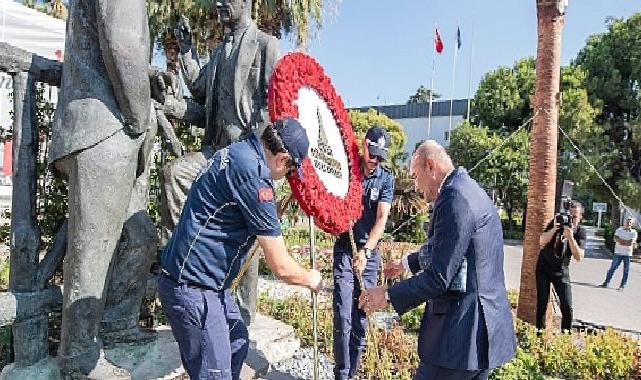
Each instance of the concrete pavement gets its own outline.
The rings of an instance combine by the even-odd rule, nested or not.
[[[609,326],[641,337],[641,264],[632,262],[626,290],[617,291],[624,270],[622,264],[615,274],[608,289],[597,288],[604,280],[611,261],[609,256],[601,249],[595,238],[591,238],[588,242],[586,257],[580,262],[573,261],[570,265],[570,275],[572,283],[573,302],[575,323],[586,323],[601,326]],[[511,289],[518,289],[520,282],[520,274],[522,258],[522,244],[510,244],[505,246],[505,260],[504,269],[506,277],[506,288]]]

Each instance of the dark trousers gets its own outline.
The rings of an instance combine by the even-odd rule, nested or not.
[[[561,327],[563,331],[571,330],[573,315],[571,285],[569,274],[566,272],[563,274],[552,273],[540,264],[537,264],[536,273],[537,296],[536,327],[540,330],[545,329],[547,307],[549,300],[550,288],[550,284],[553,285],[559,300],[562,317]]]
[[[421,361],[413,379],[416,380],[487,380],[489,375],[490,370],[470,370],[450,369],[426,363]]]
[[[615,254],[612,259],[611,266],[608,271],[604,285],[608,285],[612,278],[615,272],[622,262],[624,263],[624,270],[622,279],[620,285],[622,288],[626,286],[629,274],[631,257],[623,255],[617,255]]]
[[[158,290],[163,309],[171,326],[173,334],[179,346],[182,362],[191,379],[196,380],[222,379],[226,380],[239,379],[241,369],[248,352],[248,331],[242,319],[238,308],[230,291],[216,292],[191,288],[185,285],[180,285],[161,275],[158,282]]]
[[[367,316],[358,306],[358,302],[361,292],[361,288],[352,266],[352,252],[335,248],[333,271],[334,280],[333,309],[334,315],[333,320],[334,332],[333,346],[335,362],[334,374],[336,379],[345,379],[353,377],[357,372],[364,347],[367,325]],[[376,285],[378,269],[380,262],[380,255],[377,249],[368,261],[362,276],[365,288],[369,288]]]

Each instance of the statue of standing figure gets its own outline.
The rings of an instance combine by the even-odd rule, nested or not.
[[[264,128],[269,122],[267,114],[267,90],[274,67],[279,56],[279,39],[260,31],[251,17],[252,0],[221,0],[216,3],[218,19],[225,28],[224,40],[209,55],[209,62],[201,64],[198,54],[191,41],[191,30],[186,18],[182,18],[176,31],[180,49],[179,58],[184,78],[193,98],[187,99],[166,94],[162,98],[162,109],[167,115],[206,128],[201,151],[189,153],[168,163],[163,170],[163,207],[162,216],[165,232],[171,232],[175,227],[193,181],[215,151],[248,136],[253,132]],[[249,326],[255,312],[258,274],[258,254],[239,285],[237,295],[238,303],[244,322]],[[165,83],[177,83],[177,79],[169,73],[162,73]],[[174,94],[180,93],[174,89]]]
[[[67,178],[69,215],[67,250],[63,267],[64,286],[61,337],[58,359],[64,378],[129,379],[127,371],[114,366],[104,358],[100,336],[109,341],[136,341],[152,339],[154,335],[138,330],[139,310],[157,237],[146,212],[147,186],[145,164],[154,133],[147,131],[152,122],[149,73],[150,46],[146,4],[145,0],[70,0],[60,98],[54,115],[52,139],[48,160]]]

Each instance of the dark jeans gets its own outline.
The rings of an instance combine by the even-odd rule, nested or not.
[[[546,314],[550,291],[550,284],[553,285],[559,300],[562,317],[561,327],[563,331],[570,330],[572,325],[573,317],[572,298],[570,278],[567,270],[562,274],[552,273],[539,263],[536,269],[537,300],[536,321],[536,327],[541,330],[545,328]]]
[[[241,369],[248,352],[248,332],[232,295],[230,291],[216,292],[209,290],[194,289],[184,285],[180,285],[162,275],[158,279],[158,290],[163,309],[171,326],[173,334],[179,346],[182,363],[192,380],[204,380],[217,379],[226,380],[239,379]]]
[[[490,370],[470,370],[450,369],[429,364],[421,361],[413,379],[416,380],[487,380],[489,375]]]
[[[333,319],[334,333],[333,345],[335,362],[334,374],[336,379],[345,379],[353,377],[357,372],[364,347],[367,325],[367,316],[358,306],[358,300],[362,291],[352,267],[352,256],[351,252],[334,248],[334,264],[333,268],[334,282],[333,307],[334,315]],[[376,249],[368,261],[362,276],[365,288],[376,286],[377,275],[380,262],[380,253]]]
[[[612,278],[614,273],[622,262],[624,263],[624,270],[622,279],[619,287],[625,287],[627,283],[630,267],[631,256],[619,255],[615,254],[612,259],[611,266],[607,273],[607,276],[604,285],[608,285]]]

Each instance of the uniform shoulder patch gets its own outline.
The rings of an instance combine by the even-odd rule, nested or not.
[[[258,191],[258,197],[259,201],[264,202],[272,201],[273,199],[273,192],[272,188],[268,187],[266,188],[259,188]]]

